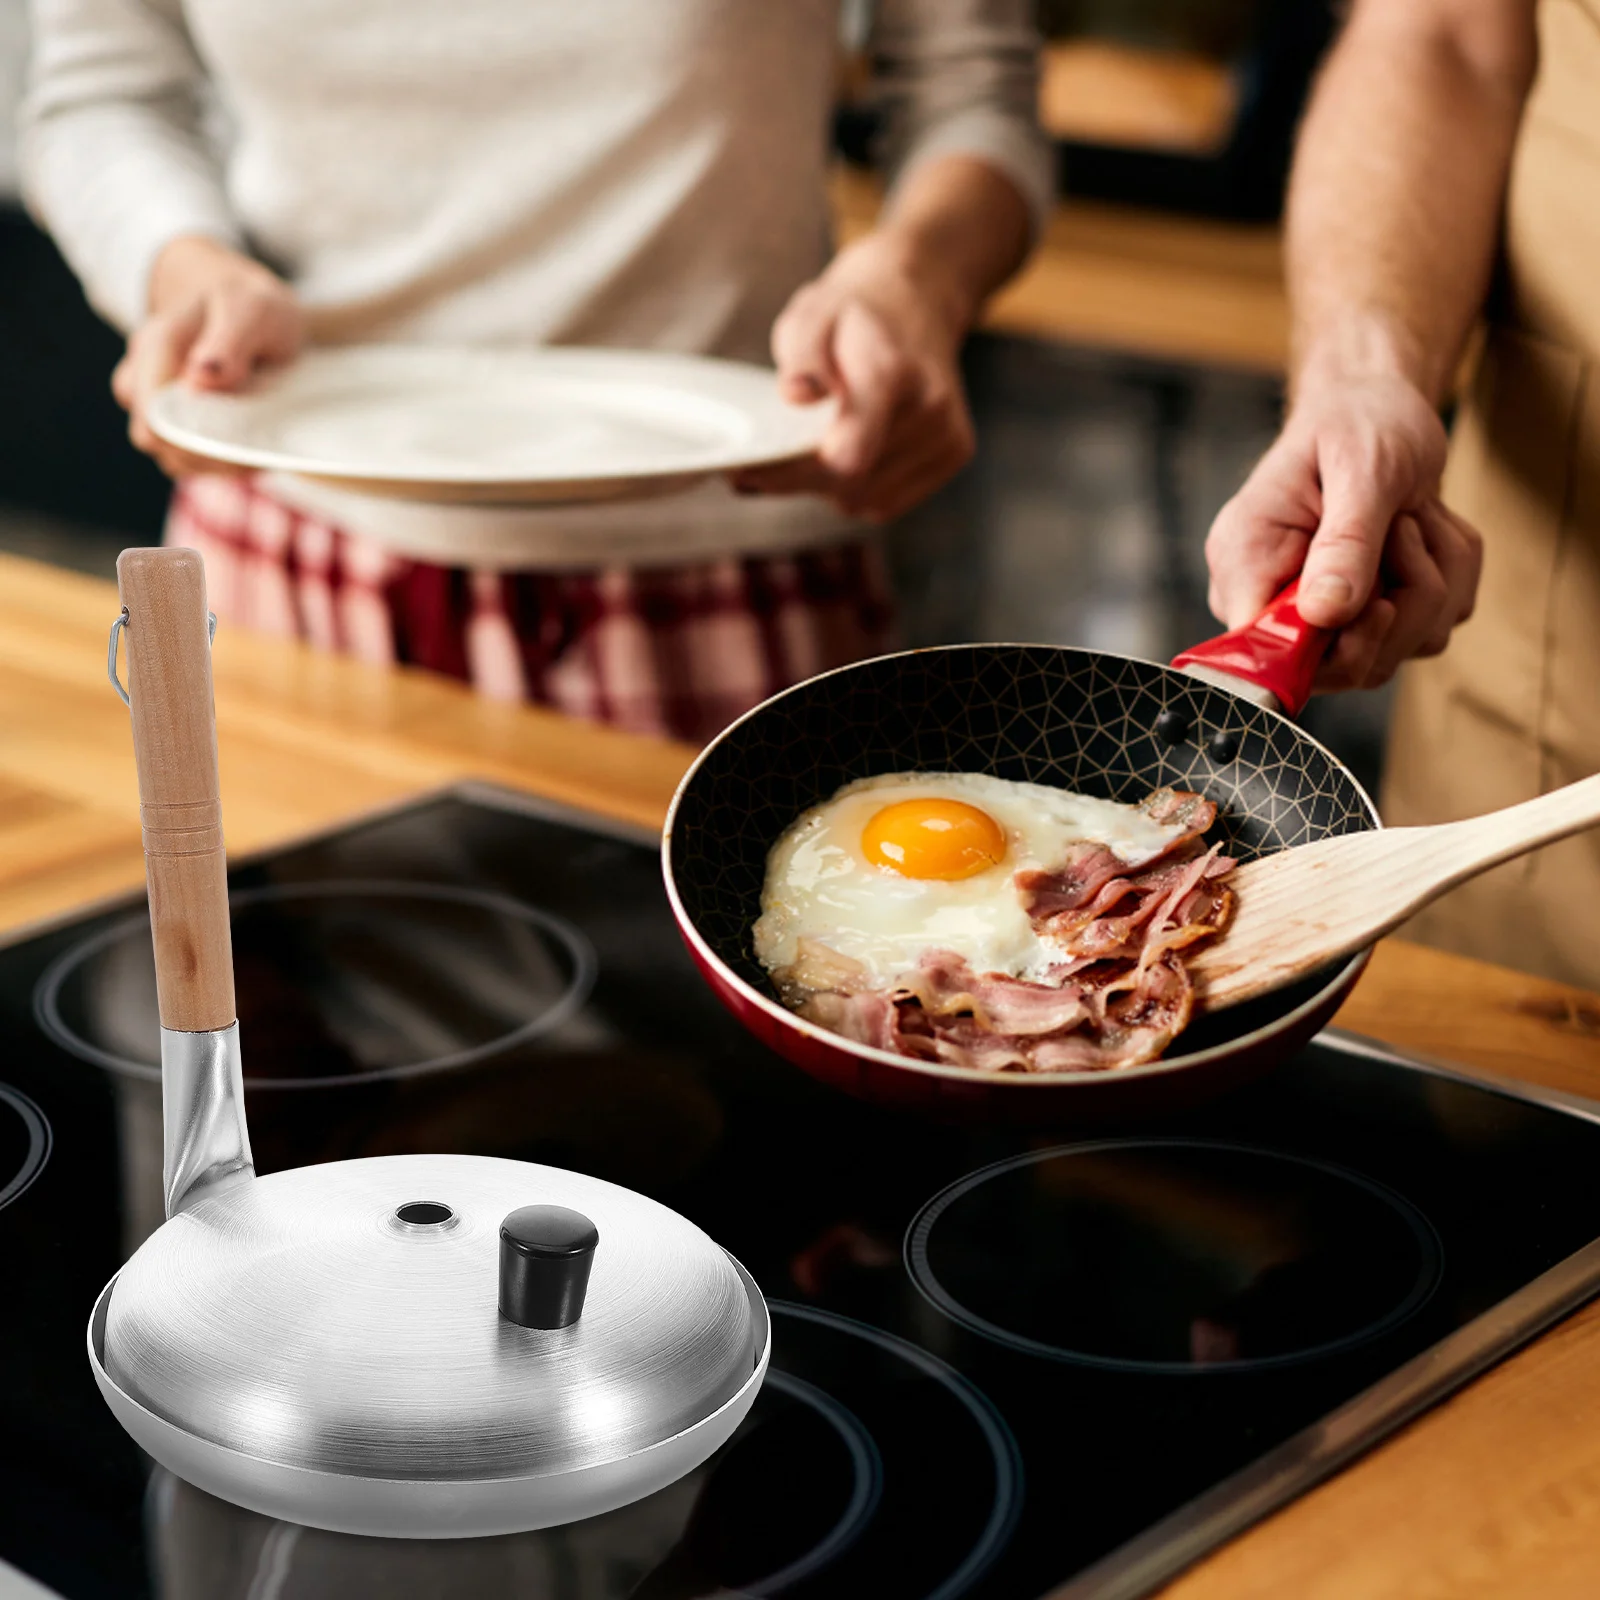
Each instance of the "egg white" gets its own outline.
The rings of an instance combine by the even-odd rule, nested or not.
[[[805,988],[804,976],[793,972],[802,940],[817,943],[863,968],[863,986],[885,990],[932,948],[962,954],[974,971],[1038,978],[1057,956],[1034,932],[1012,880],[1017,871],[1057,867],[1075,841],[1099,841],[1131,865],[1152,858],[1182,829],[1156,823],[1134,807],[1051,787],[973,773],[895,773],[857,780],[795,819],[769,851],[759,919],[753,929],[755,953],[769,972]],[[957,799],[987,812],[1005,833],[1006,851],[1000,862],[970,877],[954,881],[909,879],[866,859],[860,841],[868,821],[884,806],[919,798]]]

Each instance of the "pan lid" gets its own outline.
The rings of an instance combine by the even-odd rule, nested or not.
[[[150,1411],[194,1435],[267,1461],[364,1477],[465,1481],[572,1471],[627,1457],[703,1421],[739,1393],[763,1356],[766,1322],[733,1259],[689,1221],[649,1198],[584,1175],[492,1157],[410,1155],[343,1161],[246,1180],[200,1197],[153,1234],[120,1271],[106,1312],[104,1365],[111,1380]]]

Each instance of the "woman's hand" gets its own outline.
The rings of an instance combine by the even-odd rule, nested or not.
[[[169,243],[158,256],[151,274],[148,317],[134,332],[112,379],[113,394],[129,413],[129,436],[137,448],[152,456],[169,476],[231,470],[216,462],[184,452],[156,437],[145,418],[149,399],[159,387],[178,378],[198,389],[221,391],[237,389],[260,367],[284,363],[295,356],[303,339],[303,314],[290,288],[266,267],[212,239],[184,236]]]
[[[1230,628],[1248,623],[1291,578],[1300,575],[1298,609],[1306,621],[1339,632],[1317,678],[1318,689],[1371,688],[1386,683],[1405,659],[1442,653],[1455,626],[1471,615],[1481,566],[1482,537],[1436,498],[1446,452],[1445,430],[1425,396],[1397,373],[1311,373],[1305,378],[1283,431],[1240,490],[1217,515],[1207,541],[1211,610]]]
[[[882,523],[903,514],[949,480],[972,457],[975,436],[960,377],[958,354],[973,309],[966,296],[912,245],[887,228],[844,250],[820,277],[796,292],[773,327],[772,347],[784,396],[797,404],[835,397],[839,411],[814,457],[746,471],[735,477],[735,487],[745,493],[812,493],[828,497],[845,512]]]

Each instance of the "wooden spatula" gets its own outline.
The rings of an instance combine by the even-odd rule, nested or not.
[[[1202,1009],[1210,1011],[1229,1007],[1282,987],[1320,967],[1370,945],[1452,887],[1500,863],[1600,823],[1600,779],[1598,775],[1504,810],[1450,824],[1392,829],[1340,836],[1287,850],[1238,867],[1228,881],[1238,897],[1234,917],[1222,936],[1186,959]]]

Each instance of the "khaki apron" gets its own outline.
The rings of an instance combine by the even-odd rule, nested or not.
[[[1390,826],[1453,820],[1515,803],[1600,770],[1600,349],[1600,0],[1543,0],[1539,15],[1541,64],[1518,143],[1508,197],[1502,269],[1483,355],[1455,429],[1443,498],[1483,532],[1486,553],[1477,610],[1443,656],[1404,669],[1390,739],[1382,812]],[[1404,936],[1600,991],[1600,834],[1598,830],[1536,853],[1451,892],[1407,926]]]

